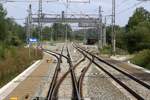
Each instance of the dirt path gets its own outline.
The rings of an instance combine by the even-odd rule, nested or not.
[[[49,65],[53,63],[47,63],[46,60],[51,58],[50,57],[48,54],[44,54],[43,61],[42,59],[41,63],[38,68],[31,73],[28,77],[28,78],[21,82],[22,83],[18,85],[11,94],[8,94],[10,95],[3,100],[8,100],[12,97],[17,97],[18,99],[19,100],[31,100],[32,97],[38,92],[38,88],[40,87],[42,83],[44,78],[47,77],[48,77],[48,73],[49,67],[52,67]],[[20,82],[18,81],[20,80],[16,81],[16,82]]]

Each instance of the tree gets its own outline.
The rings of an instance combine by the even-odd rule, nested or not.
[[[130,17],[130,18],[127,25],[126,26],[127,30],[130,31],[131,30],[140,23],[144,21],[148,21],[149,23],[150,19],[150,13],[142,7],[138,8],[137,8],[134,13],[132,17]]]
[[[66,35],[66,31],[67,33],[68,40],[69,38],[71,41],[71,35],[72,31],[71,27],[67,24],[63,25],[65,24],[59,23],[54,23],[52,27],[53,30],[54,40],[64,40]]]
[[[144,21],[145,22],[141,22],[141,23],[134,27],[134,29],[129,32],[126,37],[126,44],[129,52],[132,53],[136,51],[140,51],[144,49],[149,49],[150,47],[150,22]]]
[[[52,32],[52,28],[47,26],[45,27],[44,28],[42,33],[44,34],[42,35],[44,40],[50,40]]]
[[[32,37],[39,39],[39,32],[37,31],[39,31],[38,27],[34,27],[36,28],[32,28]]]
[[[116,31],[117,37],[116,36],[117,42],[117,47],[127,50],[131,53],[137,52],[142,50],[145,49],[149,49],[150,47],[150,13],[143,8],[137,8],[134,13],[132,17],[130,17],[129,21],[125,28],[124,27],[120,28],[122,27],[116,27]],[[108,34],[111,31],[109,30],[108,29],[107,33],[108,37],[110,34]]]
[[[112,30],[112,26],[107,26],[106,29],[106,42],[109,44],[111,44],[111,38]]]
[[[119,27],[119,25],[116,29],[116,45],[117,47],[122,49],[127,50],[127,47],[125,42],[125,38],[127,34],[126,35],[125,28],[123,27]]]
[[[76,40],[78,40],[82,41],[84,38],[84,34],[85,34],[82,29],[78,30],[75,30],[73,33],[75,41]]]
[[[6,38],[7,37],[5,40],[7,44],[16,46],[20,44],[22,43],[20,42],[25,42],[26,37],[24,28],[16,23],[15,21],[9,18],[6,18],[5,23],[6,27],[5,25],[6,29],[5,27],[7,34]],[[16,43],[11,42],[13,41]]]
[[[121,27],[117,25],[115,27],[115,31],[117,35],[116,34],[116,38],[117,42],[116,40],[117,47],[121,47],[122,45],[122,41],[123,43],[122,38],[124,34],[124,27]],[[106,34],[106,40],[108,44],[111,44],[112,40],[112,26],[107,26],[106,29],[107,27],[106,31],[107,29]]]
[[[94,39],[98,40],[98,34],[97,29],[91,28],[93,29],[87,29],[86,36],[87,39]]]
[[[5,18],[7,13],[6,12],[3,8],[2,4],[0,4],[0,41],[4,41],[7,35],[6,32],[7,34],[6,29],[5,23],[6,25],[5,21]]]
[[[72,29],[70,25],[66,24],[64,26],[65,31],[63,36],[65,36],[65,35],[67,31],[67,36],[68,40],[70,40],[71,41],[73,37],[72,36]]]

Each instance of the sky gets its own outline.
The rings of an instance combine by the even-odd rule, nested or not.
[[[116,24],[122,26],[126,25],[129,19],[129,17],[131,17],[133,13],[137,6],[138,7],[143,7],[149,11],[150,11],[150,1],[144,2],[141,3],[141,1],[135,0],[116,0]],[[98,10],[99,6],[102,6],[103,13],[102,11],[103,16],[111,15],[112,1],[113,0],[90,0],[90,3],[69,3],[69,5],[67,11],[69,13],[78,13],[84,14],[88,13],[93,14],[98,14]],[[27,10],[30,3],[32,6],[32,11],[33,13],[37,13],[38,9],[38,2],[6,2],[8,3],[3,3],[4,7],[7,11],[8,15],[6,16],[11,17],[21,20],[16,20],[18,24],[24,25],[25,20],[23,19],[28,15]],[[44,2],[43,5],[43,13],[56,13],[60,14],[62,10],[63,11],[66,11],[66,0],[58,0],[60,1],[52,0],[56,2]],[[109,17],[107,17],[107,23],[108,25],[111,24],[111,18]],[[16,1],[36,1],[34,0],[13,0]],[[76,0],[79,1],[88,1],[86,0]],[[45,1],[47,0],[42,0]]]

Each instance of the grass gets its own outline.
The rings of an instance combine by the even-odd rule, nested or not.
[[[2,49],[3,54],[1,53],[2,56],[0,62],[0,87],[1,87],[15,77],[27,68],[33,63],[37,60],[42,58],[42,52],[38,50],[36,54],[36,50],[32,48],[31,51],[31,56],[29,59],[29,50],[27,48],[21,47],[11,47],[6,49],[3,51]]]
[[[150,49],[146,49],[144,50],[143,50],[135,54],[135,55],[131,60],[131,62],[142,67],[147,68],[145,69],[150,69]]]
[[[111,55],[112,54],[112,50],[111,45],[106,45],[108,46],[102,47],[104,48],[100,50],[100,54],[104,54]],[[128,52],[122,49],[118,48],[116,48],[116,55],[127,55],[128,53]]]
[[[106,46],[102,49],[100,49],[100,54],[106,54],[110,55],[111,53],[111,46],[107,45],[109,46]]]
[[[147,49],[143,50],[135,54],[133,55],[135,55],[131,60],[132,63],[147,69],[150,69],[150,49]],[[106,46],[102,49],[100,50],[100,54],[105,54],[110,56],[111,54],[111,46],[109,45],[107,46]],[[116,52],[117,50],[116,55],[126,55],[130,54],[126,51],[118,48],[117,48]]]

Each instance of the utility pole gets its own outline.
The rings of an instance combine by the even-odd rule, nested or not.
[[[67,12],[69,4],[70,3],[90,3],[90,0],[86,1],[79,0],[77,1],[66,0],[66,4],[67,2],[66,7],[66,17],[65,15],[66,21],[66,29],[65,40],[67,43],[68,37],[68,28],[67,25],[68,27],[67,22]]]
[[[68,4],[69,1],[67,0],[66,4],[67,2],[66,7],[66,14],[65,18],[66,24],[66,31],[65,34],[66,32],[65,36],[65,40],[67,43],[68,39],[68,29],[67,20],[67,16]]]
[[[115,15],[116,11],[115,13],[116,9],[116,1],[114,0],[112,0],[112,42],[111,40],[112,44],[112,52],[114,56],[116,53],[116,38],[115,25],[115,18],[116,16]]]
[[[104,27],[103,30],[103,46],[106,46],[106,22],[107,24],[106,20],[107,20],[105,15]]]
[[[54,33],[53,28],[51,28],[51,40],[50,40],[52,44],[53,42],[53,31]]]
[[[43,18],[42,14],[43,16],[42,11],[42,0],[39,0],[39,4],[38,17],[38,21],[39,35],[39,43],[41,47],[42,45],[42,16]]]
[[[102,22],[102,9],[100,5],[99,7],[99,21],[98,28],[99,26],[98,37],[98,48],[101,49],[103,48],[102,37],[102,25],[103,27]]]
[[[32,27],[31,29],[32,25],[32,12],[31,3],[29,6],[28,14],[29,12],[27,20],[27,35],[28,33],[27,37],[28,36],[27,40],[29,44],[29,59],[31,56],[31,49],[30,51],[31,47],[31,44],[30,39],[32,35],[31,36],[31,31]]]
[[[86,45],[87,40],[86,42],[87,39],[85,29],[85,27],[83,27],[84,41],[83,41]]]

